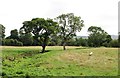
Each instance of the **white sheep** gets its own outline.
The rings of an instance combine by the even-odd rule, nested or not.
[[[92,56],[93,52],[91,52],[90,51],[89,56]]]

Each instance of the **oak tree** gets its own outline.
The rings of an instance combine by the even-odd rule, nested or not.
[[[39,41],[41,41],[42,45],[42,53],[45,52],[45,47],[47,46],[49,39],[50,35],[55,34],[57,32],[58,26],[57,22],[55,22],[51,19],[44,20],[46,19],[43,18],[34,18],[30,21],[27,21],[23,22],[23,27],[21,27],[21,30],[24,30],[26,34],[27,33],[32,33],[33,34],[35,39]]]

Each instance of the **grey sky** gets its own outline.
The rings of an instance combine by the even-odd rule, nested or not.
[[[80,33],[77,33],[77,35],[88,35],[87,29],[91,26],[99,26],[101,27],[110,34],[113,35],[117,35],[118,33],[118,1],[120,0],[0,0],[0,24],[3,24],[6,28],[6,33],[7,37],[9,35],[11,30],[14,29],[20,29],[18,28],[22,27],[22,22],[25,21],[30,20],[33,18],[39,17],[42,18],[54,18],[61,14],[66,13],[73,13],[78,16],[82,16],[80,17],[84,20],[85,28],[84,26]]]

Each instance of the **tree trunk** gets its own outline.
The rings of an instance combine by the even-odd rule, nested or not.
[[[63,46],[63,50],[66,50],[65,46],[66,44],[64,41]]]
[[[42,52],[40,53],[44,53],[45,51],[45,49],[46,45],[44,43],[42,46]]]

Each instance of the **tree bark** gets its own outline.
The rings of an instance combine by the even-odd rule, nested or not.
[[[40,53],[44,53],[45,51],[45,49],[46,45],[44,43],[42,46],[42,52]]]
[[[47,44],[48,36],[46,35],[42,44],[42,53],[46,52],[45,51],[46,46]]]
[[[65,46],[66,44],[64,41],[63,46],[63,50],[66,50]]]

